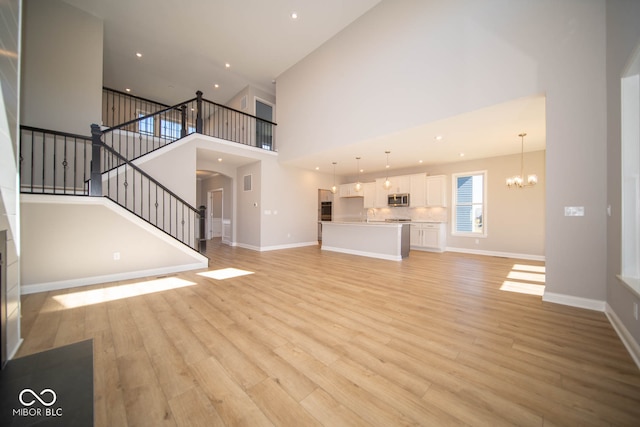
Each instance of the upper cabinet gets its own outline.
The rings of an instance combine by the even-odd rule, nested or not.
[[[411,177],[407,175],[403,176],[398,176],[390,177],[391,186],[389,190],[388,189],[388,194],[393,194],[410,193],[411,189]]]
[[[376,198],[377,194],[376,190],[376,182],[363,183],[363,198],[364,196],[363,207],[366,208],[374,208],[380,206],[376,206]]]
[[[446,207],[446,175],[427,176],[423,173],[409,175],[388,177],[391,183],[391,187],[388,191],[384,188],[385,178],[378,178],[375,182],[363,183],[360,191],[355,191],[355,183],[343,184],[339,186],[339,197],[360,197],[364,198],[364,208],[384,208],[388,207],[388,195],[393,194],[410,193],[410,207]]]
[[[409,192],[410,196],[410,207],[422,207],[426,206],[426,186],[425,173],[420,174],[414,174],[409,176],[410,184],[410,188]]]
[[[384,188],[385,178],[378,178],[375,182],[375,198],[374,207],[379,208],[388,207],[388,202],[387,195],[388,193],[386,189]]]
[[[354,183],[350,183],[348,184],[341,184],[339,187],[339,196],[342,197],[363,197],[363,190],[361,189],[360,191],[356,191],[355,186],[357,185]]]
[[[447,206],[446,199],[446,175],[437,175],[433,176],[426,176],[426,206],[431,207],[443,207]]]

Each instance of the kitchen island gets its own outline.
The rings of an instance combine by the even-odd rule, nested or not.
[[[410,241],[410,227],[409,223],[385,222],[356,222],[322,221],[322,250],[338,252],[383,259],[399,261],[409,255]]]

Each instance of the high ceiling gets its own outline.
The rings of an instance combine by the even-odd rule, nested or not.
[[[275,95],[274,80],[282,73],[310,53],[377,4],[380,0],[190,0],[179,2],[172,0],[64,0],[64,1],[101,19],[104,23],[104,85],[117,90],[131,89],[132,94],[172,105],[195,96],[196,90],[202,90],[206,99],[224,104],[249,84]],[[297,13],[298,19],[291,18],[293,12]]]
[[[104,23],[104,86],[118,90],[131,89],[131,94],[172,105],[195,95],[196,90],[202,90],[206,99],[224,104],[248,85],[275,95],[275,83],[278,76],[378,4],[381,0],[189,0],[182,2],[167,0],[64,0],[65,2],[100,18]],[[355,141],[351,145],[294,161],[295,166],[329,172],[331,162],[338,161],[337,174],[352,174],[355,169],[355,156],[361,156],[365,172],[385,170],[386,158],[384,153],[389,149],[391,170],[416,166],[419,159],[425,165],[520,153],[519,133],[526,131],[525,152],[545,149],[545,104],[543,96],[533,96],[417,127],[368,141]],[[292,18],[292,12],[298,13],[297,19]],[[435,140],[436,135],[441,135],[443,140]]]

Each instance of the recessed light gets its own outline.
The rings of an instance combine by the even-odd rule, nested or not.
[[[296,13],[295,11],[290,14],[291,19],[295,20],[299,18],[298,17],[297,11]]]
[[[320,168],[321,167],[317,166],[316,165],[315,170],[320,170]]]
[[[217,160],[218,162],[222,162],[223,159],[222,158],[218,158]]]
[[[231,64],[229,63],[225,63],[225,68],[230,68],[231,66]]]
[[[459,153],[459,157],[463,157],[466,155],[463,153]]]
[[[131,92],[131,89],[130,88],[126,88],[125,91],[127,92]]]
[[[442,135],[436,135],[434,138],[435,140],[440,141],[444,138],[443,137]]]
[[[136,52],[136,56],[139,58],[141,58],[143,56],[142,53],[138,52]]]
[[[423,163],[423,160],[419,160],[418,163],[421,164]]]
[[[214,88],[218,89],[219,88],[219,84],[215,83],[217,84],[214,84]]]

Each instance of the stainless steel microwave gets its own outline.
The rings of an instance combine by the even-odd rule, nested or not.
[[[393,207],[408,207],[410,202],[409,194],[407,193],[400,193],[398,194],[389,194],[388,197],[388,206]]]

